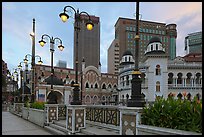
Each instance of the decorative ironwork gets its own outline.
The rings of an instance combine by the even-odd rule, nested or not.
[[[64,117],[66,118],[66,105],[59,105],[58,108],[58,115],[59,119],[61,117],[65,118]]]
[[[78,131],[80,127],[84,127],[84,109],[78,109],[76,110],[75,111],[75,131]]]
[[[72,110],[70,109],[66,110],[68,111],[68,118],[67,123],[68,121],[67,125],[67,129],[72,130]]]
[[[127,114],[123,114],[122,119],[122,128],[123,126],[122,131],[122,135],[136,135],[136,116],[134,115]]]
[[[99,107],[86,107],[86,120],[97,122],[109,124],[117,126],[121,125],[120,124],[120,113],[118,108],[113,108],[107,107],[109,108]]]
[[[57,107],[49,107],[48,112],[48,116],[49,122],[52,122],[53,120],[57,120]]]

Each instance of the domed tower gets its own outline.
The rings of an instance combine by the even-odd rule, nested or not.
[[[133,55],[130,50],[127,50],[123,53],[122,58],[120,62],[120,67],[122,64],[122,66],[131,64],[135,64],[134,63]]]
[[[177,25],[175,24],[169,24],[167,25],[166,26],[166,32],[168,36],[170,36],[169,46],[168,51],[169,59],[172,60],[176,57],[176,45],[177,31],[176,29]]]
[[[159,38],[158,37],[154,37],[152,38],[151,38],[147,46],[145,53],[146,58],[145,63],[148,67],[149,66],[146,74],[148,79],[148,91],[146,95],[146,99],[147,98],[149,102],[154,102],[156,98],[156,96],[162,96],[166,98],[167,97],[168,87],[167,78],[168,80],[167,71],[167,63],[168,57],[165,53],[165,50]]]
[[[146,54],[165,53],[165,51],[164,47],[163,47],[159,37],[152,37],[149,42],[146,49],[145,54],[146,56]]]

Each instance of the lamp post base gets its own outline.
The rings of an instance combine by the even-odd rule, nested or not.
[[[127,102],[127,107],[144,107],[145,105],[145,101],[142,96],[142,94],[140,98],[139,96],[137,100],[133,99],[129,99]]]
[[[133,77],[131,83],[132,81],[132,89],[131,93],[132,91],[131,100],[130,98],[127,102],[127,107],[144,107],[145,103],[144,95],[142,94],[141,93],[141,85],[142,81],[140,75],[141,73],[138,71],[134,71],[132,77]]]
[[[74,85],[73,94],[73,102],[72,100],[71,105],[82,105],[82,103],[79,99],[79,87],[77,84],[75,87]]]

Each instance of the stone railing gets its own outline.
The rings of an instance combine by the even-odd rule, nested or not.
[[[11,105],[7,104],[2,104],[2,111],[9,111],[9,106]]]
[[[62,104],[45,104],[45,113],[46,123],[52,122],[54,120],[60,120],[64,119],[65,121],[66,117],[66,105]]]
[[[117,126],[121,125],[120,124],[120,114],[118,106],[99,105],[95,105],[91,106],[86,106],[86,120],[95,122],[100,123],[107,124]]]
[[[29,108],[29,113],[28,120],[42,127],[44,127],[45,121],[45,114],[44,110],[37,109]]]
[[[135,128],[137,128],[138,134],[139,135],[202,135],[202,133],[199,133],[187,131],[174,129],[159,127],[152,126],[146,125],[139,125]]]
[[[22,118],[26,119],[27,121],[29,118],[29,108],[25,107],[23,107],[22,110]]]
[[[21,117],[22,113],[22,109],[24,105],[24,103],[14,103],[14,112],[15,114],[19,114]]]
[[[65,120],[66,118],[66,105],[60,104],[58,104],[58,110],[57,108],[58,114],[58,120]]]

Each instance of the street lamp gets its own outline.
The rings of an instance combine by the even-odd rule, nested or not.
[[[140,36],[139,38],[139,26],[138,28],[139,20],[139,2],[136,2],[136,29],[135,44],[136,42],[135,51],[135,68],[132,74],[132,81],[131,81],[132,83],[131,94],[132,92],[131,97],[132,98],[127,101],[127,107],[143,107],[145,103],[144,97],[141,93],[141,82],[142,84],[141,76],[141,72],[139,70],[138,63],[139,65],[138,61],[139,43]]]
[[[22,71],[21,67],[22,69],[21,63],[24,63],[25,65],[25,73],[26,71],[25,77],[26,75],[25,79],[26,83],[24,84],[27,84],[27,78],[28,64],[31,64],[31,72],[32,70],[31,81],[32,84],[31,89],[31,102],[34,102],[35,99],[34,98],[35,94],[34,89],[34,82],[33,77],[34,79],[34,72],[33,74],[34,70],[35,62],[33,64],[33,55],[29,54],[27,54],[23,60],[23,62],[20,62],[19,66],[18,64],[18,69],[19,67]],[[39,57],[38,65],[39,63],[41,65],[43,63],[40,56],[39,55],[35,55],[37,56],[34,56],[34,58],[37,57]],[[28,63],[28,56],[32,57],[32,59],[31,63]]]
[[[23,60],[25,64],[28,63],[28,58],[27,60],[28,56],[32,56],[31,57],[33,56],[29,54],[27,54],[24,59],[25,60]],[[38,62],[38,64],[42,65],[41,64],[44,62],[40,59],[42,58],[38,55],[34,56],[35,57],[39,57],[40,58]],[[32,62],[31,63],[32,65]]]
[[[67,12],[66,8],[71,8],[74,12],[75,13],[74,16],[75,23],[74,30],[76,33],[76,48],[75,65],[75,84],[72,86],[74,86],[73,93],[73,101],[70,103],[73,105],[81,105],[82,103],[82,99],[80,102],[79,97],[79,90],[80,92],[78,81],[78,34],[80,30],[81,15],[86,14],[88,16],[88,20],[86,24],[86,26],[88,30],[92,30],[94,26],[88,13],[84,11],[81,12],[80,13],[78,8],[77,11],[71,6],[65,6],[64,8],[64,12],[59,14],[60,17],[63,22],[66,22],[69,18],[70,16],[65,13],[66,12]]]
[[[18,74],[17,70],[19,69],[15,68],[15,71],[12,73],[11,78],[13,82],[13,91],[17,90],[16,91],[19,89],[18,88]],[[18,96],[18,100],[20,96],[20,95],[19,93]],[[16,75],[16,81],[15,79],[14,75],[15,77]],[[15,85],[15,89],[14,87]],[[20,100],[19,99],[19,101],[20,101]],[[18,101],[17,100],[17,102],[18,102]]]
[[[50,35],[45,34],[43,36],[42,34],[41,41],[40,39],[39,43],[42,47],[47,43],[44,41],[44,37],[48,37],[50,41],[50,45],[51,59],[51,91],[50,96],[51,96],[48,102],[48,104],[55,104],[57,103],[55,99],[56,99],[53,93],[54,93],[53,90],[53,77],[54,73],[53,62],[53,54],[55,50],[54,49],[55,40],[58,40],[59,44],[60,43],[58,47],[61,52],[64,48],[64,46],[62,44],[62,40],[59,38],[58,37],[54,38],[49,36]]]

